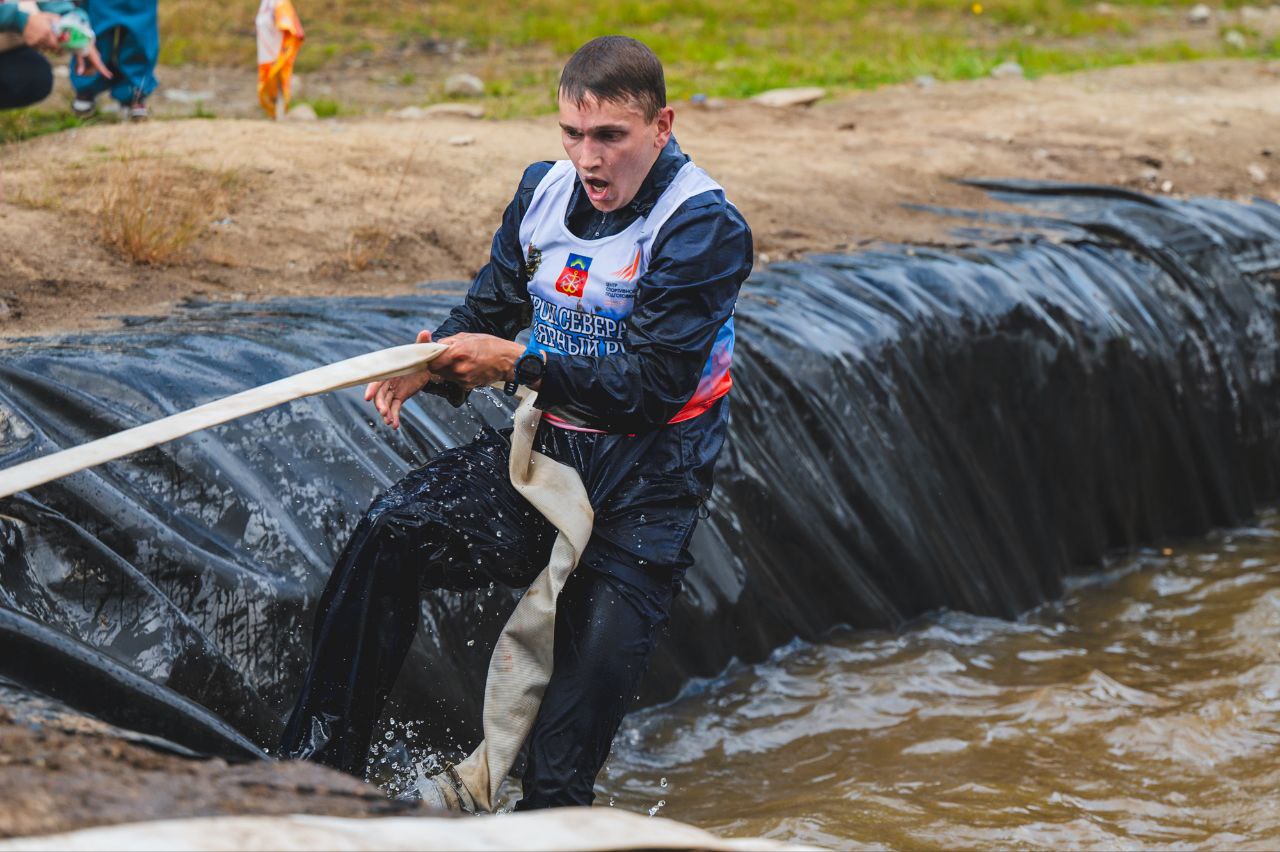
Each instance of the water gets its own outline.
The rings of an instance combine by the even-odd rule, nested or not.
[[[1012,622],[949,613],[926,620],[901,633],[846,633],[825,644],[791,644],[767,661],[691,687],[674,703],[630,717],[601,782],[601,800],[644,814],[663,800],[662,814],[728,835],[762,835],[834,847],[1277,848],[1280,838],[1280,589],[1280,514],[1272,511],[1254,528],[1236,530],[1184,548],[1143,553],[1069,589],[1064,601]]]

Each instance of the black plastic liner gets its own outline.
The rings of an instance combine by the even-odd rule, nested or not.
[[[1063,576],[1095,567],[1107,551],[1240,523],[1276,491],[1280,460],[1279,209],[1275,205],[1155,199],[1111,188],[985,182],[978,185],[1031,209],[1030,215],[990,215],[972,231],[989,244],[960,252],[904,247],[774,265],[752,276],[739,303],[732,438],[718,472],[718,490],[693,545],[698,561],[649,678],[649,700],[671,695],[689,676],[714,674],[733,658],[756,660],[795,636],[813,638],[835,625],[888,628],[938,607],[1009,617],[1059,595]],[[479,393],[460,411],[427,396],[408,406],[399,434],[375,424],[357,389],[278,408],[0,501],[0,607],[0,660],[19,654],[39,664],[0,666],[1,675],[84,710],[203,751],[242,756],[252,750],[194,705],[201,705],[261,747],[275,742],[305,666],[312,608],[342,541],[374,495],[440,449],[472,439],[481,423],[502,424],[510,411],[501,394]],[[191,306],[168,318],[132,321],[124,331],[32,341],[0,353],[0,467],[79,443],[321,364],[408,340],[438,322],[462,293],[462,285],[433,285],[433,290],[402,298],[298,300]],[[468,745],[476,735],[488,651],[513,602],[510,594],[477,592],[425,598],[423,628],[402,674],[397,707],[423,722],[436,743]],[[164,687],[124,721],[118,711],[142,681]]]

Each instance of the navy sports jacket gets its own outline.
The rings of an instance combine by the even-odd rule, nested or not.
[[[657,236],[647,272],[639,279],[634,308],[624,330],[625,353],[607,357],[548,355],[548,368],[540,388],[538,405],[570,408],[585,424],[610,432],[638,433],[658,428],[675,415],[694,392],[716,334],[732,313],[740,286],[751,270],[753,251],[751,233],[741,215],[717,192],[706,192],[687,201],[669,219]],[[493,240],[490,262],[477,274],[463,305],[455,308],[434,335],[437,340],[463,330],[512,339],[532,321],[519,227],[532,195],[551,164],[540,161],[528,168]],[[622,232],[638,217],[646,214],[688,158],[671,138],[630,204],[606,214],[593,209],[579,183],[575,188],[565,221],[569,228],[579,238],[593,239]]]
[[[539,406],[570,407],[583,423],[612,434],[577,432],[542,424],[538,449],[578,469],[596,511],[595,534],[630,555],[641,568],[623,577],[634,582],[639,573],[665,584],[673,567],[677,578],[688,561],[686,547],[695,509],[711,492],[713,468],[727,432],[728,397],[692,420],[666,424],[693,394],[717,332],[733,311],[740,287],[752,268],[752,234],[740,214],[716,190],[692,197],[673,213],[656,237],[647,271],[641,278],[624,334],[625,353],[605,356],[550,355],[538,397]],[[465,330],[512,339],[532,322],[532,313],[519,230],[534,191],[552,163],[542,161],[528,167],[493,239],[490,262],[478,273],[464,301],[435,332],[436,341]],[[593,209],[579,183],[575,187],[565,219],[571,232],[587,240],[619,233],[648,212],[687,159],[672,137],[630,204],[608,214]]]

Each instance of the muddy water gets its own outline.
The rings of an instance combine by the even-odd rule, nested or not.
[[[1071,587],[1065,600],[1013,623],[948,613],[897,634],[845,634],[823,645],[791,645],[760,666],[743,667],[689,690],[673,704],[632,716],[602,777],[601,803],[654,812],[730,835],[764,835],[838,847],[1278,847],[1280,833],[1280,516],[1269,512],[1256,528],[1232,531],[1195,546],[1141,554]]]

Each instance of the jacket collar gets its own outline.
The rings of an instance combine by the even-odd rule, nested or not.
[[[650,213],[660,196],[671,183],[682,166],[690,159],[683,152],[672,134],[633,199],[627,206],[634,210],[640,216],[646,216]]]

